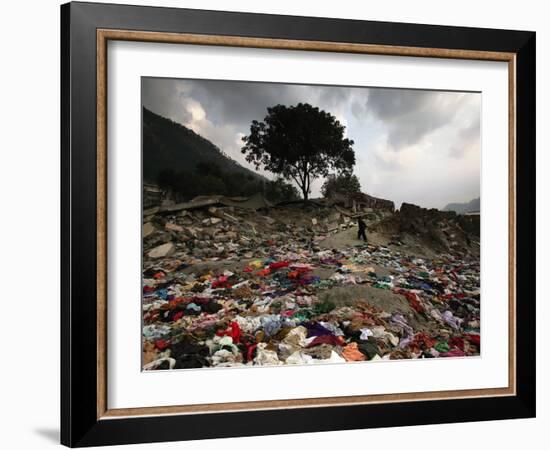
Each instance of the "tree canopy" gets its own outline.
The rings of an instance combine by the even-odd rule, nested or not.
[[[351,173],[346,172],[339,174],[332,174],[327,177],[321,189],[322,194],[326,198],[336,194],[345,194],[361,192],[361,186],[357,176]]]
[[[328,176],[331,170],[342,172],[350,171],[355,164],[354,142],[344,137],[345,128],[332,114],[306,103],[300,103],[295,106],[276,105],[267,109],[268,113],[262,122],[254,120],[251,125],[250,134],[243,137],[244,145],[242,149],[247,161],[254,164],[257,169],[261,167],[265,170],[295,181],[302,193],[304,200],[307,200],[311,189],[311,184],[315,178]]]

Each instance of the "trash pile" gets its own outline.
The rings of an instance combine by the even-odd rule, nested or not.
[[[480,299],[479,258],[460,254],[442,253],[433,258],[418,258],[396,243],[388,244],[352,242],[333,249],[330,237],[353,231],[354,222],[333,208],[275,207],[262,211],[210,206],[191,210],[171,211],[167,215],[152,210],[144,214],[143,298],[143,370],[326,363],[422,358],[475,356],[480,354]]]

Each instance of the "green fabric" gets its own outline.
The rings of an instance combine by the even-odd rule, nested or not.
[[[438,342],[434,347],[437,351],[441,353],[445,353],[449,351],[450,349],[450,348],[447,342]]]

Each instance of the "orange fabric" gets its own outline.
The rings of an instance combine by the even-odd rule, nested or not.
[[[344,348],[342,352],[342,356],[347,360],[345,361],[364,361],[366,358],[364,354],[359,351],[358,346],[356,342],[354,342],[349,344]]]

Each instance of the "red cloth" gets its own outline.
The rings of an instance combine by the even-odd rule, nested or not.
[[[315,337],[315,339],[306,347],[312,347],[323,344],[328,344],[334,346],[341,346],[345,343],[344,342],[340,337],[333,336],[335,335],[323,335]]]
[[[219,330],[215,333],[219,336],[228,336],[232,337],[233,342],[236,343],[240,342],[242,335],[242,331],[240,328],[239,324],[236,322],[231,322],[230,326],[228,329],[224,330]]]
[[[480,345],[480,337],[479,335],[471,334],[466,334],[464,335],[465,339],[466,339],[473,344],[479,347]]]
[[[259,271],[257,273],[258,276],[266,276],[270,274],[271,273],[271,269],[267,268]]]
[[[155,342],[155,346],[158,350],[162,351],[166,349],[168,346],[168,342],[165,340],[160,339]]]
[[[178,311],[175,315],[174,313],[173,320],[174,322],[177,321],[182,318],[184,314],[183,311]]]
[[[465,353],[461,350],[457,348],[454,348],[447,352],[443,352],[438,355],[441,357],[461,357],[465,356]]]
[[[424,309],[422,305],[419,300],[418,295],[413,292],[403,289],[394,289],[394,292],[402,295],[406,297],[410,305],[416,312],[420,313],[424,312]]]
[[[299,267],[294,270],[288,273],[287,276],[290,279],[298,279],[304,274],[310,271],[310,269],[306,267]]]
[[[450,348],[455,347],[461,350],[462,351],[464,351],[464,341],[462,338],[458,337],[452,337],[449,341],[449,346],[452,347]]]
[[[218,288],[222,288],[231,287],[230,283],[228,281],[228,277],[226,276],[222,276],[220,277],[212,283],[212,287],[213,289]]]
[[[247,362],[252,361],[254,356],[254,352],[257,346],[257,343],[253,343],[255,344],[246,344],[247,348]]]
[[[414,336],[414,344],[421,348],[429,349],[435,345],[435,340],[429,337],[426,333],[420,332]]]
[[[272,270],[276,270],[282,268],[288,267],[289,266],[289,262],[287,261],[282,261],[280,262],[276,262],[269,264],[269,268]]]

